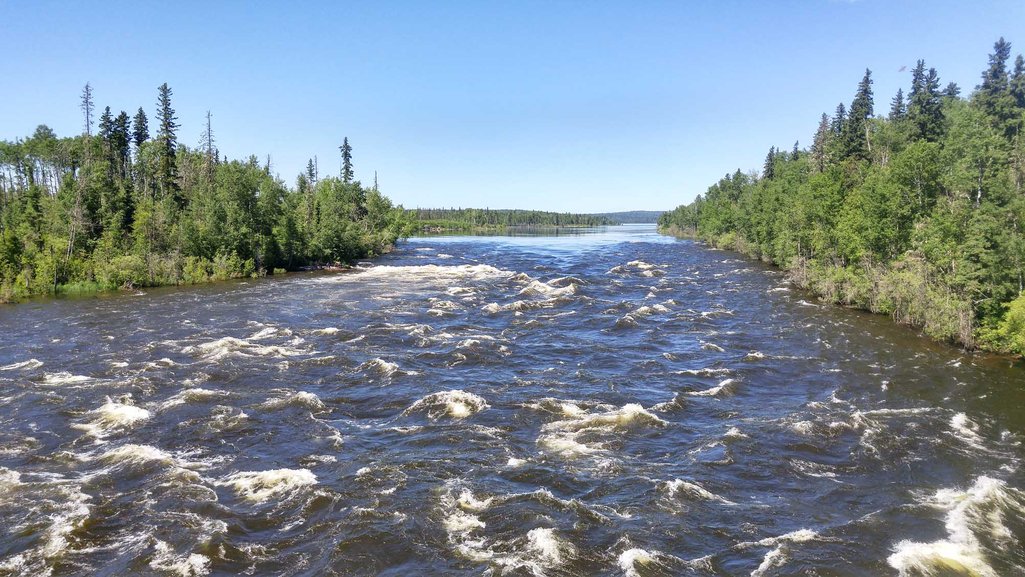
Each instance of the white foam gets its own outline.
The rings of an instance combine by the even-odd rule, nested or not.
[[[211,390],[196,387],[198,388],[190,388],[183,390],[169,398],[160,405],[160,409],[163,410],[182,404],[204,402],[229,395],[228,392]]]
[[[262,406],[268,409],[280,409],[288,407],[293,407],[304,408],[313,411],[318,411],[327,410],[324,404],[316,394],[310,392],[298,391],[299,392],[289,393],[282,397],[269,400],[265,402]]]
[[[960,412],[954,415],[950,421],[951,428],[956,436],[972,447],[978,449],[985,450],[984,440],[978,432],[979,426],[964,413]]]
[[[735,503],[713,493],[698,484],[679,479],[675,479],[665,484],[666,491],[670,498],[675,498],[684,497],[688,499],[712,501],[732,505]]]
[[[169,544],[160,540],[156,540],[155,547],[155,553],[150,563],[150,567],[159,571],[165,571],[181,577],[199,577],[209,574],[211,560],[207,556],[196,553],[185,555],[176,555]]]
[[[418,412],[426,412],[431,419],[436,419],[446,416],[458,419],[465,418],[489,408],[488,402],[480,396],[460,390],[450,390],[430,394],[420,399],[405,410],[402,414],[407,415]]]
[[[554,297],[561,297],[570,296],[576,294],[578,285],[575,283],[570,283],[562,287],[557,287],[533,279],[526,287],[519,291],[519,295]]]
[[[623,570],[626,577],[640,577],[640,574],[637,570],[637,565],[644,566],[655,562],[655,555],[643,549],[637,548],[631,548],[620,554],[618,558],[618,565]]]
[[[732,393],[734,387],[735,379],[728,378],[722,381],[716,386],[705,390],[690,392],[686,394],[693,396],[706,396],[717,397],[721,395],[728,395]]]
[[[323,335],[332,335],[338,333],[339,329],[336,327],[327,327],[315,330],[313,333]]]
[[[5,371],[27,369],[34,369],[43,366],[42,362],[33,358],[26,361],[12,363],[4,366],[0,366],[0,371]]]
[[[571,544],[562,542],[555,534],[554,529],[548,528],[536,528],[529,531],[527,535],[528,543],[528,549],[535,553],[539,557],[541,561],[547,564],[561,564],[565,555],[574,553]]]
[[[542,434],[537,441],[539,445],[551,452],[569,458],[597,453],[602,450],[601,446],[594,446],[581,442],[578,438],[583,434],[593,432],[609,433],[626,430],[635,426],[657,426],[666,425],[664,421],[638,404],[627,404],[620,408],[591,413],[582,411],[577,405],[570,403],[561,403],[561,411],[568,418],[547,424],[542,427]]]
[[[43,384],[48,385],[60,385],[80,383],[92,380],[91,377],[80,375],[76,375],[66,372],[60,372],[56,373],[47,373],[44,375]]]
[[[740,429],[736,427],[730,427],[724,434],[724,439],[732,440],[736,440],[748,438],[749,436],[740,431]]]
[[[97,437],[102,437],[111,432],[117,430],[130,428],[150,418],[151,414],[148,410],[135,406],[131,402],[130,397],[123,397],[124,402],[112,400],[108,397],[106,402],[98,408],[88,412],[88,422],[71,425],[72,427],[84,431],[88,434]]]
[[[247,500],[258,503],[262,503],[274,498],[282,498],[304,487],[316,485],[318,481],[316,476],[307,469],[291,469],[284,468],[273,470],[236,473],[216,483],[217,485],[228,486],[234,489],[237,494]]]
[[[758,568],[751,573],[751,577],[763,577],[769,574],[768,571],[785,563],[787,557],[782,546],[779,546],[769,551],[764,557]]]
[[[452,281],[466,279],[481,280],[511,278],[515,273],[484,264],[446,265],[429,264],[416,266],[400,266],[378,265],[359,269],[359,274],[347,275],[339,275],[333,278],[334,282],[360,282],[370,279],[378,279],[390,282],[411,282],[419,284],[430,283],[439,283],[448,284]]]
[[[208,361],[216,361],[230,357],[248,357],[261,356],[284,357],[301,355],[307,352],[293,347],[269,345],[265,346],[250,342],[246,340],[232,337],[225,337],[212,341],[182,348],[182,354],[197,355],[202,359]],[[260,332],[253,336],[259,336]]]
[[[469,489],[463,489],[456,500],[456,504],[463,510],[475,511],[482,511],[488,508],[493,501],[493,497],[482,499],[477,498]]]
[[[1011,549],[1021,547],[1004,521],[1006,514],[1020,515],[1025,509],[1025,493],[1007,486],[1003,481],[981,475],[968,490],[940,489],[926,504],[946,511],[945,526],[948,538],[929,543],[902,541],[895,546],[894,552],[888,559],[889,564],[900,572],[901,576],[944,574],[944,571],[956,571],[977,577],[998,577],[997,573],[988,563],[978,535],[982,534],[1002,548]]]
[[[487,525],[480,520],[477,516],[457,510],[446,517],[443,523],[446,530],[451,533],[466,533],[478,528],[483,528]]]
[[[0,494],[11,490],[21,485],[20,475],[17,471],[1,467],[0,468]]]
[[[398,372],[399,372],[399,366],[395,363],[389,362],[379,358],[375,358],[359,366],[360,370],[369,370],[385,376],[391,376]]]
[[[158,448],[149,445],[127,444],[110,450],[102,454],[99,458],[104,461],[115,464],[138,465],[150,463],[158,463],[166,465],[171,465],[175,463],[174,458],[168,453]]]

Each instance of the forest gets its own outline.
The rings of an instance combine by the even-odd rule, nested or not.
[[[222,157],[216,145],[209,111],[199,147],[189,148],[179,142],[180,124],[171,103],[172,90],[166,83],[158,88],[154,126],[141,106],[131,118],[126,111],[96,110],[93,88],[87,83],[79,99],[84,121],[82,135],[59,137],[47,125],[39,125],[30,137],[0,142],[0,303],[34,295],[164,285],[187,284],[281,272],[313,265],[346,263],[385,252],[411,228],[403,211],[377,190],[354,180],[351,146],[346,138],[340,148],[343,169],[338,176],[320,176],[313,159],[291,188],[271,173],[270,158],[262,165],[256,156],[232,160]]]
[[[890,315],[899,323],[915,326],[930,336],[973,348],[1025,355],[1025,135],[1025,62],[1020,54],[1011,62],[1011,44],[1002,38],[996,42],[978,85],[965,97],[953,81],[942,87],[939,73],[920,59],[912,72],[908,91],[897,90],[885,115],[876,114],[871,72],[866,70],[849,105],[839,104],[832,115],[822,113],[810,147],[770,148],[760,173],[736,171],[725,176],[692,202],[663,215],[658,223],[663,232],[700,238],[714,246],[739,251],[785,268],[796,285],[810,289],[828,301]]]
[[[416,208],[407,211],[408,215],[415,223],[417,230],[426,232],[435,231],[461,231],[499,229],[518,226],[598,226],[616,224],[611,218],[603,215],[596,215],[550,212],[532,210],[455,208],[439,209]]]

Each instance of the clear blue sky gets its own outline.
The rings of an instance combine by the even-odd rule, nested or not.
[[[944,85],[953,79],[967,92],[976,85],[994,41],[1003,34],[1012,44],[1014,55],[1025,48],[1025,1],[961,2],[936,1],[830,0],[728,2],[630,1],[272,3],[254,2],[0,2],[0,138],[9,140],[31,134],[37,124],[46,123],[63,136],[81,131],[78,97],[87,80],[94,88],[97,105],[133,113],[141,104],[152,118],[158,84],[169,83],[180,122],[180,142],[198,145],[206,110],[212,110],[216,144],[230,158],[271,155],[274,170],[290,185],[309,157],[318,156],[321,174],[338,174],[338,146],[345,135],[353,145],[357,179],[369,184],[377,170],[382,190],[404,206],[480,206],[581,211],[667,209],[691,199],[729,170],[759,168],[770,144],[789,149],[795,140],[808,143],[820,114],[850,100],[866,66],[874,71],[876,112],[884,112],[898,87],[907,87],[916,58],[936,67]]]

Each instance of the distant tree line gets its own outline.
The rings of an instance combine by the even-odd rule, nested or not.
[[[141,106],[133,116],[104,107],[97,117],[92,86],[87,83],[81,95],[82,135],[60,138],[48,126],[40,125],[30,137],[0,143],[0,302],[38,293],[191,283],[295,269],[309,264],[346,262],[384,252],[409,226],[401,208],[397,208],[374,187],[368,188],[353,180],[352,149],[346,137],[341,148],[343,167],[339,177],[320,177],[313,159],[291,188],[271,174],[270,158],[262,165],[254,155],[240,161],[223,158],[216,146],[209,111],[199,146],[193,149],[179,143],[179,122],[171,103],[172,89],[165,83],[159,87],[154,126]]]
[[[885,116],[875,114],[871,72],[866,70],[849,107],[841,103],[831,117],[823,113],[809,148],[770,149],[760,173],[729,173],[692,202],[663,215],[659,223],[663,230],[698,236],[720,247],[739,250],[787,268],[795,281],[829,300],[891,315],[898,322],[918,326],[931,336],[998,351],[1025,353],[1025,139],[1025,62],[1020,54],[1010,65],[1011,45],[1002,38],[996,42],[979,84],[966,99],[954,82],[942,87],[937,71],[919,60],[912,71],[909,91],[898,90]]]
[[[616,224],[613,220],[605,216],[595,215],[537,211],[533,210],[456,208],[435,209],[415,208],[406,212],[420,230],[430,229],[467,230],[478,228],[498,228],[514,226],[598,226]]]

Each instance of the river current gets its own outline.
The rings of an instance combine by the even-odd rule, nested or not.
[[[787,284],[783,273],[731,253],[657,235],[652,226],[621,226],[558,236],[417,238],[403,243],[391,254],[343,273],[318,273],[78,299],[34,301],[0,309],[0,575],[177,575],[806,576],[1025,576],[1025,370],[1004,358],[975,355],[932,342],[881,317],[821,304]]]

